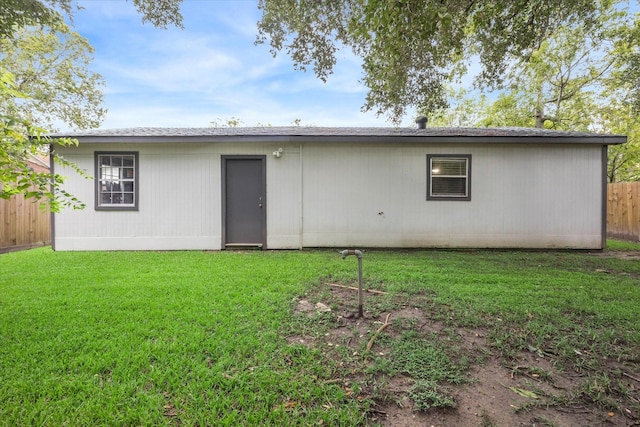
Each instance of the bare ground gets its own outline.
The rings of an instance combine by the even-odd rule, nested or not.
[[[390,349],[379,343],[383,335],[398,336],[407,325],[423,335],[441,336],[443,340],[451,340],[452,328],[431,317],[413,298],[396,308],[375,314],[366,310],[363,317],[357,318],[356,290],[326,284],[315,294],[299,300],[295,310],[298,315],[328,319],[329,329],[319,336],[314,336],[311,328],[308,335],[288,336],[289,342],[321,349],[342,366],[341,374],[331,381],[342,384],[349,395],[353,383],[364,384],[356,399],[372,399],[374,404],[370,411],[368,421],[370,425],[406,427],[423,426],[490,427],[535,426],[626,426],[640,426],[640,415],[635,407],[620,406],[618,412],[612,412],[601,405],[578,398],[584,378],[573,372],[565,372],[557,367],[552,355],[526,351],[507,361],[491,348],[487,340],[488,328],[454,328],[453,335],[459,337],[455,345],[459,352],[474,361],[468,373],[469,383],[447,386],[455,402],[455,408],[434,408],[418,412],[408,393],[415,380],[407,375],[396,375],[391,378],[367,379],[363,365],[371,361],[363,357],[364,343],[371,342],[370,352],[375,352],[375,357],[390,357]],[[633,375],[621,375],[621,379],[637,399],[639,395],[640,379]],[[380,294],[365,293],[366,307],[375,305],[375,301],[385,297]],[[343,354],[351,354],[354,358],[345,358]],[[376,334],[385,323],[389,324]]]

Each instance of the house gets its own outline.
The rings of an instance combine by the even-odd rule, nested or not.
[[[138,128],[111,130],[92,130],[62,135],[78,139],[79,147],[54,147],[58,153],[88,171],[95,179],[86,179],[69,170],[55,170],[68,177],[64,188],[91,206],[83,210],[66,210],[54,216],[52,244],[55,250],[216,250],[246,246],[274,249],[292,249],[308,247],[495,248],[551,248],[602,249],[606,241],[606,183],[607,145],[625,143],[625,136],[565,132],[535,129],[258,127],[254,128]]]

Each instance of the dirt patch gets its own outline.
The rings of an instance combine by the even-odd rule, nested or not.
[[[295,310],[298,316],[324,320],[328,327],[320,333],[287,337],[289,342],[322,349],[327,356],[338,360],[343,369],[335,382],[343,382],[346,388],[359,383],[359,395],[354,397],[361,400],[368,399],[373,402],[369,415],[370,425],[407,427],[422,426],[490,427],[535,426],[640,426],[638,409],[621,406],[621,411],[613,412],[599,404],[579,397],[585,379],[575,372],[566,372],[558,368],[552,356],[533,351],[525,351],[506,361],[487,342],[489,327],[462,328],[448,325],[428,309],[430,302],[427,296],[416,296],[403,300],[395,298],[392,303],[387,295],[367,293],[365,297],[365,312],[362,318],[357,317],[357,292],[352,289],[325,284],[305,299],[298,300]],[[445,343],[446,349],[453,349],[453,355],[470,361],[466,374],[468,382],[444,385],[454,402],[453,407],[418,410],[410,392],[418,380],[404,373],[370,375],[368,370],[376,360],[393,357],[390,342],[406,331],[413,331],[424,337]],[[629,377],[625,383],[637,396],[640,383],[636,377]]]
[[[629,260],[640,260],[640,251],[604,251],[600,252],[595,252],[590,255],[596,256],[614,258]]]

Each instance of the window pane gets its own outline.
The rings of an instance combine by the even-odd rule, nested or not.
[[[110,156],[100,156],[100,164],[103,166],[109,166],[110,164]]]
[[[101,168],[101,179],[106,180],[119,178],[118,173],[118,168],[108,167],[109,166]]]
[[[134,195],[131,193],[124,193],[123,198],[123,203],[128,204],[133,204],[134,200]]]
[[[123,166],[128,167],[133,167],[134,165],[134,157],[132,156],[123,156]]]
[[[466,188],[466,178],[435,177],[435,175],[432,180],[432,186],[431,191],[433,196],[461,196],[463,197],[467,195]]]
[[[432,171],[433,175],[466,176],[466,159],[448,159],[432,158]]]
[[[122,171],[122,178],[129,179],[133,179],[134,177],[134,169],[132,168],[123,168]]]
[[[120,156],[111,156],[111,162],[112,166],[122,166],[122,157]]]

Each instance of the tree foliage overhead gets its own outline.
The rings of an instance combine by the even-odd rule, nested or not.
[[[35,126],[28,121],[11,115],[0,114],[0,198],[7,199],[16,194],[23,194],[25,198],[42,199],[47,200],[51,210],[55,212],[65,207],[83,208],[85,204],[61,188],[65,179],[60,175],[48,172],[40,172],[31,167],[30,162],[32,156],[38,157],[47,152],[51,140],[44,136],[44,130]],[[12,75],[7,72],[0,72],[0,94],[6,98],[25,98],[26,96],[18,90]],[[55,161],[60,165],[71,168],[84,175],[83,171],[73,164],[58,156]],[[77,143],[69,139],[60,139],[55,142],[62,145],[72,145]]]
[[[556,129],[588,131],[594,121],[593,112],[597,110],[599,104],[611,97],[611,88],[618,85],[616,71],[623,65],[616,54],[622,49],[619,34],[632,23],[629,15],[608,1],[600,1],[598,5],[598,16],[591,26],[585,26],[574,23],[562,25],[539,41],[538,46],[525,58],[512,64],[507,70],[502,87],[506,91],[500,96],[519,98],[518,103],[521,109],[528,109],[532,125],[539,128],[548,127]]]
[[[613,34],[603,24],[604,17],[626,1],[622,0],[396,0],[257,0],[261,12],[256,43],[269,43],[273,56],[284,51],[293,59],[295,69],[310,69],[325,82],[331,74],[341,49],[348,49],[362,59],[362,81],[369,89],[363,109],[385,115],[399,123],[410,106],[422,112],[437,112],[440,122],[461,125],[470,119],[485,125],[547,125],[564,129],[599,126],[599,130],[640,135],[633,105],[640,106],[640,55],[639,51],[640,23]],[[68,81],[65,87],[74,87],[71,93],[90,93],[102,82],[85,69],[91,49],[69,32],[60,31],[65,17],[72,19],[78,0],[0,0],[0,55],[14,55],[2,73],[4,83],[0,86],[3,144],[29,134],[38,147],[41,129],[30,124],[29,118],[47,123],[56,114],[73,127],[92,127],[102,114],[98,104],[88,100],[79,110],[71,108],[78,100],[70,96],[58,112],[52,107],[39,111],[40,119],[31,114],[42,106],[27,99],[53,88],[47,83]],[[481,66],[477,82],[482,87],[506,90],[496,103],[491,104],[483,97],[480,114],[468,98],[453,114],[445,108],[448,102],[447,84],[453,76],[465,71],[471,57],[478,58]],[[76,69],[50,67],[51,74],[39,74],[25,63],[26,40],[43,48],[47,43],[47,28],[66,34],[59,43],[71,42],[77,49]],[[181,0],[131,0],[145,22],[164,28],[170,25],[182,27]],[[610,179],[618,179],[628,163],[638,165],[638,152],[630,145],[615,154],[615,173]],[[610,36],[617,37],[615,49],[603,55],[589,56],[600,49]],[[570,43],[581,38],[592,41],[591,46]],[[46,55],[33,62],[56,62]],[[615,102],[602,102],[602,94]],[[621,118],[624,114],[634,117],[626,121]],[[78,121],[81,109],[86,116]],[[53,98],[44,96],[44,103]]]
[[[81,208],[85,205],[62,188],[64,178],[58,174],[36,171],[30,164],[31,156],[39,157],[47,154],[52,141],[44,135],[51,130],[55,121],[63,122],[75,128],[96,126],[104,112],[100,106],[102,100],[100,76],[89,72],[87,67],[92,51],[86,40],[70,30],[64,21],[63,14],[72,15],[72,2],[65,0],[52,0],[45,2],[34,0],[0,0],[0,198],[9,198],[17,193],[36,200],[45,199],[52,211],[57,211],[66,206]],[[72,168],[82,173],[76,166],[53,154],[57,164]],[[57,144],[68,145],[74,143],[69,140],[58,140]]]
[[[463,90],[449,96],[451,107],[438,110],[431,114],[430,125],[498,127],[508,126],[549,128],[574,131],[587,131],[628,135],[628,144],[609,147],[608,170],[608,182],[640,180],[640,118],[637,108],[640,55],[640,42],[637,17],[629,14],[617,3],[604,0],[597,2],[599,16],[588,26],[569,23],[560,26],[537,41],[538,47],[506,69],[501,84],[497,85],[490,102],[484,94],[469,94]]]
[[[349,48],[363,60],[363,82],[370,89],[363,110],[374,110],[379,114],[387,114],[395,121],[399,121],[409,105],[430,112],[446,104],[444,86],[455,65],[470,52],[475,52],[480,59],[482,70],[481,78],[487,84],[500,84],[506,68],[512,61],[525,58],[538,48],[540,42],[562,25],[578,24],[588,28],[596,23],[598,14],[597,3],[591,0],[495,0],[490,3],[471,0],[260,0],[258,6],[262,11],[262,17],[258,24],[258,43],[269,43],[274,55],[283,50],[290,54],[296,68],[303,69],[311,66],[318,77],[324,80],[331,74],[338,50],[343,47]]]
[[[100,75],[89,70],[93,49],[85,38],[74,32],[63,22],[53,26],[21,28],[15,31],[12,39],[0,39],[0,69],[10,70],[14,77],[17,89],[27,97],[0,96],[0,111],[5,115],[19,116],[43,128],[51,130],[63,123],[72,128],[80,129],[98,127],[106,111],[102,106],[104,81]]]
[[[173,25],[179,28],[183,28],[182,17],[179,8],[182,0],[132,0],[138,12],[142,15],[143,22],[148,22],[156,27],[163,28]]]
[[[45,2],[37,0],[0,0],[0,39],[8,38],[12,37],[16,29],[32,26],[51,25],[59,23],[63,21],[63,17],[59,11],[60,10],[69,16],[72,14],[71,0],[49,0]]]
[[[89,70],[93,50],[86,39],[70,29],[65,22],[65,17],[71,21],[78,4],[76,0],[0,0],[0,198],[8,198],[18,193],[36,200],[45,199],[53,212],[66,207],[83,208],[84,204],[62,188],[64,178],[59,174],[35,171],[30,164],[31,157],[46,154],[53,141],[44,135],[62,123],[72,128],[89,128],[98,126],[105,112],[101,106],[103,81],[100,75]],[[180,0],[133,0],[133,4],[142,15],[142,20],[164,28],[171,24],[182,27],[182,18],[179,12]],[[72,169],[84,176],[84,171],[57,155],[54,150],[52,154],[56,164]],[[57,139],[54,144],[65,145],[75,144],[70,139]]]
[[[0,38],[11,38],[16,29],[32,26],[49,26],[63,22],[65,16],[72,20],[74,11],[79,8],[77,0],[0,0]],[[171,24],[182,28],[182,16],[178,8],[183,0],[132,0],[133,4],[141,15],[143,22],[148,22],[159,28],[165,28]]]
[[[620,42],[624,49],[620,49],[617,53],[619,60],[627,66],[621,71],[619,80],[623,83],[628,94],[629,101],[634,107],[635,113],[640,113],[640,17],[637,17],[633,26],[625,28],[620,32]]]

